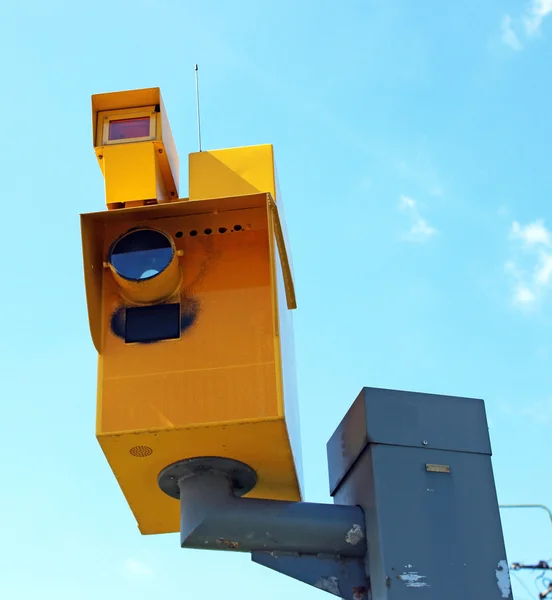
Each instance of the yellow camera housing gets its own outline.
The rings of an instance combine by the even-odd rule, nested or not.
[[[105,178],[106,203],[109,210],[120,208],[167,202],[178,200],[179,162],[175,145],[159,88],[144,89],[92,95],[92,121],[94,145],[97,158]]]
[[[161,491],[156,478],[166,466],[182,459],[206,456],[230,458],[247,464],[257,473],[257,483],[247,497],[300,501],[302,497],[302,476],[292,319],[296,300],[271,145],[190,154],[190,198],[136,207],[134,197],[125,196],[125,209],[108,197],[108,211],[81,215],[85,283],[91,335],[99,355],[96,435],[142,533],[151,534],[179,531],[179,503]],[[134,177],[134,162],[116,159],[109,168],[110,150],[147,143],[162,144],[162,139],[151,142],[134,141],[102,146],[106,190],[125,188],[125,179]],[[154,189],[146,177],[137,195],[143,200]],[[122,102],[105,98],[95,105],[105,108]]]

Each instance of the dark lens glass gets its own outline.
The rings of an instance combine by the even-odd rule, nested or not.
[[[165,269],[171,262],[173,255],[173,249],[169,239],[161,232],[149,229],[140,229],[129,233],[120,239],[113,247],[110,256],[110,262],[119,275],[128,280],[144,280],[154,277]]]
[[[140,117],[136,118],[113,120],[109,122],[109,140],[129,139],[145,137],[149,137],[150,133],[150,117]]]

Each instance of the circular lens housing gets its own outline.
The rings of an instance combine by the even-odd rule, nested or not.
[[[163,233],[154,229],[142,228],[130,231],[117,240],[113,245],[109,254],[109,261],[113,268],[119,276],[129,281],[145,281],[153,278],[160,274],[170,265],[174,255],[174,247],[169,238]]]

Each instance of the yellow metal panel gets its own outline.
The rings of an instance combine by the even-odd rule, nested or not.
[[[178,230],[189,235],[175,238],[176,248],[182,251],[181,266],[183,275],[182,292],[184,311],[187,307],[197,320],[179,339],[154,344],[129,346],[108,327],[104,328],[102,403],[101,432],[183,426],[213,422],[279,416],[276,403],[273,339],[271,316],[270,277],[266,228],[266,211],[256,209],[256,215],[235,212],[230,216],[206,216],[154,221],[142,224],[158,227],[175,235]],[[104,270],[104,322],[108,325],[113,314],[124,303],[110,271]],[[106,230],[106,244],[132,223],[123,223]],[[209,235],[190,236],[188,232],[208,229],[217,232]],[[235,220],[243,221],[241,232],[231,232]],[[217,233],[220,227],[227,227],[225,234]]]
[[[297,307],[290,260],[287,253],[285,223],[280,217],[275,201],[279,191],[274,159],[273,145],[261,145],[193,153],[189,155],[189,200],[198,200],[228,196],[250,194],[258,192],[267,192],[272,198],[272,215],[277,243],[284,270],[288,308],[293,309]]]
[[[283,243],[285,248],[290,248],[285,213],[285,208],[280,190],[278,175],[276,165],[274,170],[275,176],[276,194],[274,197],[277,207],[278,213],[279,226]],[[289,271],[289,277],[293,282],[294,278],[292,256],[289,251],[287,254],[287,267]]]
[[[102,222],[90,218],[86,215],[81,215],[81,229],[84,273],[88,314],[91,336],[96,349],[100,353],[102,349],[101,321],[102,301],[103,261],[103,231],[104,227]]]
[[[164,175],[165,181],[169,182],[172,180],[174,188],[175,194],[170,193],[173,190],[169,190],[169,194],[172,200],[178,199],[179,191],[180,167],[178,154],[161,94],[159,95],[161,130],[161,135],[163,143],[163,155],[161,158],[160,164]],[[171,187],[168,182],[168,187]]]
[[[103,147],[103,160],[105,181],[106,201],[107,207],[131,201],[141,201],[157,199],[156,159],[155,150],[153,142],[142,142],[134,144],[126,144]]]
[[[268,144],[264,145],[218,150],[195,153],[189,154],[189,198],[193,200],[250,194],[260,192],[267,192],[276,198],[273,146]]]
[[[290,306],[290,284],[291,278],[287,263],[287,257],[278,218],[278,212],[271,198],[269,198],[270,216],[269,222],[271,263],[272,271],[272,286],[274,313],[274,317],[276,321],[275,354],[278,377],[277,383],[278,391],[278,398],[285,416],[285,423],[288,440],[294,460],[294,466],[301,494],[303,478],[301,436],[300,428],[299,405],[296,374],[295,349],[293,327],[293,314],[292,310],[296,306]]]
[[[164,374],[149,373],[142,376],[109,379],[104,377],[102,389],[101,431],[150,430],[218,423],[274,418],[277,414],[274,361],[266,364],[243,365],[214,369],[207,374],[206,369],[181,371]],[[117,404],[116,399],[126,399]]]
[[[214,426],[101,436],[99,442],[138,524],[141,534],[159,534],[179,531],[179,502],[162,493],[157,484],[158,473],[166,466],[177,460],[197,456],[228,456],[252,466],[256,471],[258,480],[257,485],[246,497],[294,501],[300,502],[301,498],[284,421],[277,419],[215,425]]]
[[[248,211],[236,211],[229,215],[205,215],[140,223],[140,226],[154,226],[173,235],[177,250],[181,251],[182,303],[196,321],[183,331],[180,339],[150,344],[127,345],[109,326],[113,314],[126,304],[110,271],[104,270],[104,319],[102,406],[101,432],[148,429],[169,425],[176,427],[222,421],[281,416],[283,411],[277,409],[273,340],[272,307],[266,209],[252,209]],[[108,251],[110,242],[136,223],[133,219],[107,228],[104,253]],[[212,234],[191,236],[189,232],[211,230]],[[235,224],[241,225],[240,231],[231,232]],[[217,232],[223,226],[227,230],[224,234]],[[178,230],[184,234],[176,238]]]
[[[287,309],[293,310],[297,308],[297,304],[293,279],[291,269],[291,265],[286,246],[286,241],[284,236],[284,232],[279,215],[279,211],[272,198],[269,198],[270,217],[272,224],[272,229],[278,250],[278,259],[280,262],[283,275],[283,281],[285,288]]]

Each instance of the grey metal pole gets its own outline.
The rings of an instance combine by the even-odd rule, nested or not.
[[[364,388],[327,444],[331,493],[338,504],[359,505],[365,510],[367,541],[367,570],[372,600],[464,600],[468,599],[511,600],[512,594],[491,460],[491,448],[483,400],[371,388]]]
[[[224,474],[215,470],[179,478],[181,517],[181,546],[186,548],[229,550],[244,552],[264,551],[277,552],[292,552],[304,554],[329,554],[347,557],[363,557],[366,551],[363,511],[358,507],[323,504],[237,498],[233,493],[230,479]]]

